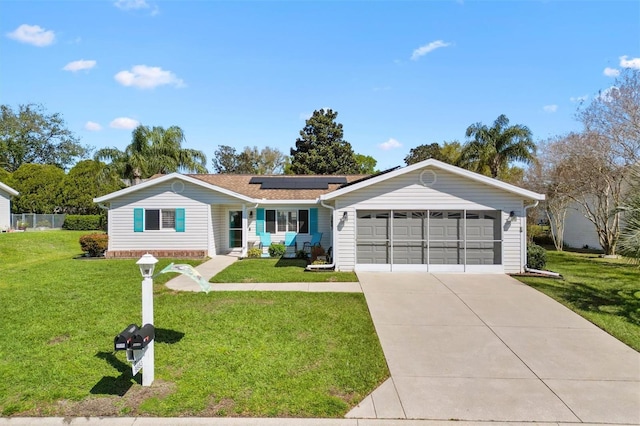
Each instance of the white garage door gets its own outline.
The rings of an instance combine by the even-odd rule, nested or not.
[[[501,211],[444,211],[438,210],[416,211],[392,211],[358,211],[357,218],[356,270],[387,270],[464,271],[500,270],[502,261],[502,236],[500,223]]]

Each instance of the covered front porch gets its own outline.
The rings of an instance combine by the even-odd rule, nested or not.
[[[212,233],[210,237],[210,246],[209,253],[217,255],[234,255],[242,257],[247,256],[248,250],[254,247],[259,247],[267,240],[273,243],[281,243],[287,245],[287,253],[294,253],[313,243],[318,243],[326,250],[332,246],[331,218],[332,211],[308,202],[292,204],[258,204],[254,205],[240,204],[210,204],[210,217]]]

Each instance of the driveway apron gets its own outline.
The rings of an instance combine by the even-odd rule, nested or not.
[[[392,377],[349,413],[347,417],[485,421],[570,422],[629,424],[640,424],[640,354],[550,298],[506,275],[493,274],[359,273],[358,274]]]

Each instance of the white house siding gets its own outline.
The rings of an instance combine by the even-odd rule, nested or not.
[[[207,253],[210,247],[210,239],[212,231],[209,227],[211,223],[210,218],[210,204],[225,204],[238,201],[231,197],[208,190],[187,182],[182,185],[178,184],[173,186],[179,191],[173,192],[172,183],[178,180],[172,180],[125,195],[112,200],[109,215],[109,251],[135,251],[139,250],[168,251],[178,251],[201,250]],[[185,232],[177,232],[173,230],[134,232],[134,208],[155,209],[185,208]]]
[[[576,248],[582,248],[586,246],[593,249],[601,249],[596,229],[592,222],[585,218],[577,205],[573,207],[569,208],[565,217],[564,242],[568,246]]]
[[[354,270],[356,263],[356,210],[501,210],[503,230],[503,271],[509,273],[521,272],[521,228],[525,226],[523,215],[523,200],[517,195],[460,176],[452,173],[433,168],[437,177],[435,183],[425,187],[420,181],[421,170],[398,176],[352,192],[336,199],[336,213],[338,241],[335,248],[338,261],[336,267],[340,270]],[[507,224],[507,219],[511,211],[515,212],[516,220]],[[346,221],[341,220],[345,211],[349,214]]]
[[[0,229],[4,230],[11,228],[11,220],[10,203],[11,195],[0,188]]]
[[[225,237],[227,224],[225,213],[226,211],[224,206],[219,204],[211,205],[211,214],[212,224],[211,237],[213,241],[214,248],[210,255],[216,254],[218,255],[228,252],[226,244],[228,237]]]

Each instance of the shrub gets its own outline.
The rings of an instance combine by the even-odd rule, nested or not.
[[[268,251],[270,256],[273,257],[282,257],[286,252],[286,248],[284,244],[280,244],[278,243],[274,244],[272,243],[269,247]]]
[[[42,220],[38,222],[37,221],[36,227],[44,227],[49,228],[51,227],[51,223],[47,220]]]
[[[79,240],[82,251],[87,253],[90,257],[98,257],[102,255],[107,250],[108,246],[108,236],[109,235],[105,234],[94,233],[92,234],[83,235]]]
[[[296,253],[296,259],[307,259],[308,257],[307,253],[303,250],[297,250]]]
[[[540,246],[530,242],[527,246],[527,267],[534,269],[538,269],[540,270],[544,268],[546,264],[546,250]]]
[[[62,226],[63,229],[70,230],[98,230],[102,229],[102,216],[98,215],[67,215]]]
[[[260,258],[262,255],[262,251],[261,249],[257,247],[253,247],[248,250],[247,255],[248,258]]]
[[[320,255],[321,256],[325,256],[325,251],[323,247],[319,245],[316,245],[311,247],[311,262],[314,263]]]

